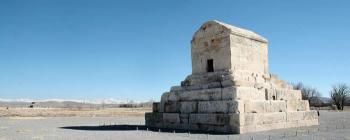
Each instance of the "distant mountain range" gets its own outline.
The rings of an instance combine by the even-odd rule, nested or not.
[[[37,107],[44,108],[88,108],[109,107],[120,107],[121,105],[130,104],[136,105],[141,104],[145,104],[150,102],[152,101],[140,101],[124,100],[110,99],[90,100],[74,100],[54,99],[37,100],[27,99],[15,99],[17,100],[1,99],[0,97],[0,107],[28,107],[32,105],[35,108],[39,108]]]
[[[31,105],[35,108],[99,108],[104,107],[108,108],[108,107],[112,108],[117,107],[130,107],[130,105],[135,106],[151,106],[152,101],[136,101],[128,100],[108,99],[86,100],[75,100],[53,99],[37,100],[27,99],[15,99],[17,100],[1,99],[0,97],[0,107],[30,107]],[[332,99],[325,97],[320,97],[319,99],[324,103],[330,103]]]

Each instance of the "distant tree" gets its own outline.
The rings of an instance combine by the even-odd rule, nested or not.
[[[304,100],[308,100],[310,102],[310,105],[314,106],[314,104],[311,104],[312,103],[314,103],[314,101],[318,101],[320,97],[320,92],[315,88],[306,86],[301,82],[296,83],[298,84],[291,84],[293,85],[293,89],[298,90],[300,90],[302,95],[302,99]],[[319,104],[318,102],[317,104]]]
[[[320,97],[315,97],[317,98],[311,98],[309,101],[310,105],[316,107],[318,107],[327,106],[327,104],[328,103],[324,103],[321,99]],[[331,105],[328,105],[328,107],[329,106]]]
[[[34,108],[34,104],[35,106],[36,102],[31,102],[31,105],[30,103],[29,108]]]
[[[333,86],[331,91],[330,94],[332,102],[337,108],[339,110],[343,110],[344,108],[345,103],[348,97],[349,97],[350,91],[349,87],[346,84],[342,83],[341,84],[335,85]]]

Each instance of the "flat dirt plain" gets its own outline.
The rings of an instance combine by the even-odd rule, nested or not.
[[[95,140],[99,139],[104,140],[186,140],[278,140],[282,139],[289,140],[350,140],[350,112],[320,111],[320,125],[318,126],[296,128],[276,130],[236,135],[238,134],[211,134],[195,132],[191,132],[167,130],[152,130],[145,127],[143,114],[151,109],[128,109],[118,108],[116,109],[87,110],[33,109],[20,109],[9,111],[5,109],[0,111],[3,117],[0,117],[0,140]],[[49,114],[53,112],[55,114]]]

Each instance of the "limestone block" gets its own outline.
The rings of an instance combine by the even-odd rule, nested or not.
[[[214,89],[209,89],[197,90],[187,91],[180,93],[179,94],[179,100],[184,101],[206,101],[221,100],[221,88],[212,88]]]
[[[250,87],[226,87],[222,89],[222,99],[225,100],[234,100],[232,99],[241,100],[265,100],[265,96],[264,92],[254,88]]]
[[[249,125],[245,126],[240,126],[239,129],[239,134],[243,134],[249,132],[253,132],[258,131],[256,129],[256,125]]]
[[[170,92],[166,92],[162,94],[161,98],[161,102],[167,102],[170,94]]]
[[[191,128],[198,130],[209,132],[214,132],[218,133],[216,132],[223,133],[239,133],[239,127],[235,126],[227,125],[210,125],[204,124],[200,125],[196,124],[198,125],[190,125],[192,126]]]
[[[266,110],[266,112],[286,112],[287,108],[286,103],[286,101],[276,100],[273,100],[265,102]]]
[[[174,91],[172,92],[170,92],[168,97],[168,101],[175,102],[179,101],[179,95],[177,95],[182,93],[183,92]]]
[[[163,113],[163,123],[168,124],[180,123],[180,118],[179,113]]]
[[[197,85],[201,85],[202,81],[203,80],[196,78],[198,79],[192,78],[189,79],[181,82],[181,86],[183,87]]]
[[[299,125],[298,121],[287,121],[286,124],[285,128],[299,127]]]
[[[158,105],[158,112],[162,112],[160,113],[164,112],[165,108],[165,102],[161,101]]]
[[[264,83],[257,83],[259,82],[255,83],[254,88],[259,89],[263,89],[264,87]]]
[[[244,101],[245,106],[244,106],[245,108],[244,109],[245,113],[264,113],[266,112],[266,108],[265,103],[268,101],[262,100],[246,100],[248,101]]]
[[[297,111],[308,111],[309,109],[309,102],[306,100],[298,100],[297,103],[298,101],[297,106]]]
[[[158,102],[154,102],[152,105],[152,111],[155,112],[159,112],[160,108],[160,103]]]
[[[233,79],[227,79],[229,80],[225,80],[221,82],[222,87],[230,87],[235,85],[235,81],[234,83]]]
[[[234,112],[233,103],[229,101],[200,101],[202,102],[198,102],[198,113],[228,113],[229,111]]]
[[[183,87],[183,89],[188,90],[199,90],[203,89],[202,85],[193,85],[189,86]]]
[[[279,122],[277,123],[270,123],[261,125],[257,125],[256,127],[256,131],[263,131],[275,129],[281,129],[286,127],[286,122]]]
[[[232,71],[228,73],[222,74],[220,78],[222,78],[220,80],[221,82],[227,80],[233,80],[236,78],[232,75]]]
[[[276,112],[274,113],[267,113],[263,114],[263,122],[261,123],[266,124],[277,123],[286,122],[287,118],[287,116],[285,112]]]
[[[253,82],[249,82],[241,80],[235,80],[233,84],[234,86],[241,87],[254,87],[254,83]]]
[[[161,98],[159,106],[159,112],[164,112],[164,106],[165,102],[168,102],[169,100],[169,98],[170,92],[164,92],[161,96]]]
[[[183,101],[185,102],[180,102],[180,110],[178,110],[182,113],[197,113],[198,111],[198,102],[194,101]]]
[[[149,112],[145,113],[145,120],[148,121],[158,122],[162,122],[163,115],[162,114],[164,113],[158,113]]]
[[[301,120],[305,119],[304,118],[304,112],[302,111],[291,111],[293,112],[289,112],[285,113],[287,114],[287,121],[290,122]]]
[[[176,123],[164,123],[162,128],[169,129],[174,129],[185,130],[189,130],[189,125],[188,124]]]
[[[276,91],[276,99],[279,100],[301,100],[301,91],[299,90],[289,90],[283,89],[279,89],[277,90]]]
[[[221,86],[222,86],[220,82],[212,82],[208,84],[207,83],[207,88],[221,88]]]
[[[182,89],[182,87],[180,86],[172,86],[171,89],[171,91],[181,91]]]
[[[230,116],[229,120],[230,118],[229,125],[232,126],[237,127],[240,126],[242,121],[244,121],[243,114],[244,113],[232,113],[228,115]],[[238,128],[234,128],[236,129]]]
[[[240,126],[254,126],[262,124],[262,121],[259,121],[262,119],[263,115],[262,113],[244,113],[244,122],[240,124],[242,125]]]
[[[161,113],[155,113],[147,112],[149,113],[145,113],[145,116],[146,126],[155,127],[161,127],[161,126],[163,122],[163,114]]]
[[[287,110],[290,111],[305,111],[309,110],[309,102],[306,100],[287,100]]]
[[[298,101],[296,100],[288,100],[286,101],[287,105],[287,111],[297,111]]]
[[[228,101],[202,101],[198,102],[198,113],[230,113],[234,113],[238,112],[238,102],[234,100],[230,100]]]
[[[318,125],[319,121],[318,123],[318,119],[315,119],[311,120],[302,120],[298,121],[298,127],[307,126],[309,126]]]
[[[237,99],[236,94],[237,94],[236,91],[236,87],[231,87],[233,86],[229,87],[222,88],[222,100],[232,100]]]
[[[236,108],[236,112],[238,113],[242,113],[242,115],[245,111],[245,106],[244,101],[240,100],[235,100],[236,104],[237,102],[237,107],[234,108]]]
[[[304,111],[304,120],[316,120],[314,119],[318,120],[318,115],[317,111],[313,110],[309,110],[311,111]]]
[[[175,113],[179,112],[180,106],[179,102],[166,102],[164,106],[164,112],[169,113]]]
[[[180,119],[180,123],[183,124],[189,124],[189,114],[181,114],[179,115]]]
[[[190,124],[203,124],[216,125],[220,125],[229,124],[230,122],[230,115],[228,114],[190,114]]]
[[[189,79],[185,79],[183,82],[182,80],[180,86],[181,84],[181,88],[182,87],[190,86],[191,84]]]
[[[188,125],[190,130],[199,131],[200,130],[199,126],[203,124],[193,124],[189,123]]]
[[[265,100],[265,95],[263,90],[261,91],[255,88],[251,87],[238,87],[234,88],[236,89],[236,98],[240,100]]]

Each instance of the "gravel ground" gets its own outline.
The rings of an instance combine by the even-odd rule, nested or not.
[[[285,129],[268,131],[238,135],[230,134],[205,134],[201,133],[175,132],[171,131],[163,132],[148,130],[143,126],[145,118],[136,116],[101,117],[4,117],[0,118],[0,140],[66,140],[93,140],[97,139],[108,140],[132,140],[136,139],[149,140],[247,140],[277,140],[281,139],[292,140],[339,140],[350,139],[350,112],[332,112],[322,111],[321,113],[319,126]]]

